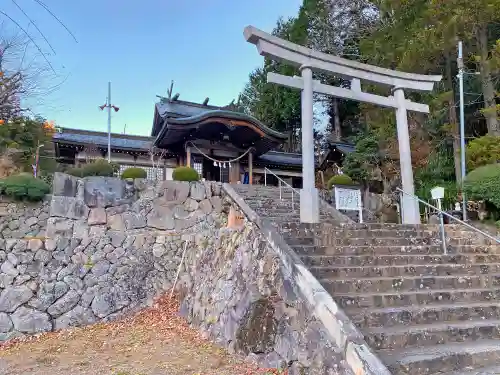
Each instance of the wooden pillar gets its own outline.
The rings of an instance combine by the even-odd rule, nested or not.
[[[252,185],[253,183],[253,153],[251,150],[248,155],[248,168],[249,180],[249,184]]]
[[[191,167],[191,149],[190,147],[186,147],[186,166]]]
[[[240,165],[239,161],[235,161],[237,162],[232,162],[231,165],[229,173],[229,180],[231,184],[235,184],[239,182],[237,181],[240,181]]]

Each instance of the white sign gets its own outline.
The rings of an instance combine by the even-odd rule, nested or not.
[[[335,204],[337,210],[350,210],[359,211],[359,219],[361,224],[363,222],[362,215],[362,204],[361,193],[360,189],[352,189],[339,187],[335,186]]]

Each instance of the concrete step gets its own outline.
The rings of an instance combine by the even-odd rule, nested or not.
[[[433,346],[424,346],[412,348],[406,348],[398,350],[388,350],[378,351],[378,354],[394,375],[428,375],[440,373],[445,373],[465,369],[469,367],[477,368],[497,365],[500,360],[500,340],[479,340],[469,342],[445,344]]]
[[[334,296],[339,293],[370,293],[385,292],[402,293],[416,291],[425,291],[451,289],[478,288],[500,288],[500,274],[489,274],[485,275],[469,275],[463,276],[459,275],[435,276],[415,276],[393,277],[342,278],[343,279],[319,279],[320,283],[324,286],[326,290]]]
[[[330,255],[302,255],[300,256],[305,265],[309,267],[328,266],[335,266],[356,267],[371,266],[375,267],[382,266],[422,265],[453,264],[479,264],[500,263],[500,255],[483,255],[460,253],[461,254],[443,255],[439,254],[429,255],[409,255],[405,254],[399,255],[386,255],[382,254],[372,255],[346,255],[342,254]]]
[[[470,264],[459,264],[447,263],[449,264],[419,265],[414,265],[366,266],[358,266],[354,267],[344,266],[319,266],[311,267],[310,270],[318,279],[349,278],[405,277],[426,276],[475,276],[481,274],[500,274],[500,263]]]
[[[369,328],[403,326],[423,324],[432,324],[438,322],[455,322],[473,320],[500,319],[500,302],[477,302],[457,303],[437,305],[432,304],[426,305],[417,305],[397,307],[361,309],[345,309],[346,312],[355,324],[363,330]]]
[[[419,346],[433,346],[447,343],[473,341],[481,339],[500,339],[500,320],[470,320],[472,321],[437,323],[424,325],[370,328],[364,331],[365,335],[365,339],[370,347],[375,350],[388,349],[409,348]]]
[[[402,291],[391,291],[364,293],[344,293],[340,292],[332,293],[333,297],[341,307],[345,309],[362,308],[377,308],[400,307],[412,305],[444,304],[457,303],[480,302],[487,302],[496,301],[500,296],[500,288],[488,288],[468,288],[419,290],[400,292]]]

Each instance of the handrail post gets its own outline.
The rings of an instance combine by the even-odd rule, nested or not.
[[[291,192],[292,194],[292,211],[294,211],[294,193],[293,188]]]
[[[264,171],[264,178],[265,186],[267,186],[267,168],[265,168]]]
[[[444,218],[445,215],[449,219],[457,222],[477,232],[499,244],[500,244],[500,238],[491,235],[469,224],[468,223],[453,216],[432,205],[416,196],[408,193],[401,189],[402,188],[397,188],[396,190],[415,199],[426,206],[430,208],[438,211]],[[444,231],[444,223],[443,225],[443,233]]]
[[[279,190],[280,200],[282,200],[282,194],[281,185],[282,187],[281,182],[281,180],[280,179],[278,180],[279,184]]]
[[[443,254],[446,255],[447,253],[446,237],[444,224],[444,220],[442,208],[441,199],[437,199],[437,206],[439,214],[438,214],[440,225],[441,242],[442,246]]]
[[[441,238],[443,254],[446,255],[447,255],[447,250],[446,237],[444,223],[444,218],[442,212],[439,212],[440,228]]]

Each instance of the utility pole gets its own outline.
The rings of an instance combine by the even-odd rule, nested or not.
[[[461,152],[461,164],[462,204],[463,215],[462,219],[467,222],[467,201],[464,190],[464,183],[466,175],[465,143],[465,129],[464,106],[464,96],[463,79],[464,73],[463,54],[462,41],[458,41],[458,56],[457,63],[459,71],[458,76],[459,80],[460,106],[460,130]]]
[[[111,82],[108,82],[108,95],[106,104],[103,105],[99,107],[102,111],[105,108],[109,109],[108,110],[108,149],[107,156],[108,162],[111,162],[111,109],[114,109],[115,112],[118,112],[119,108],[111,104]]]

